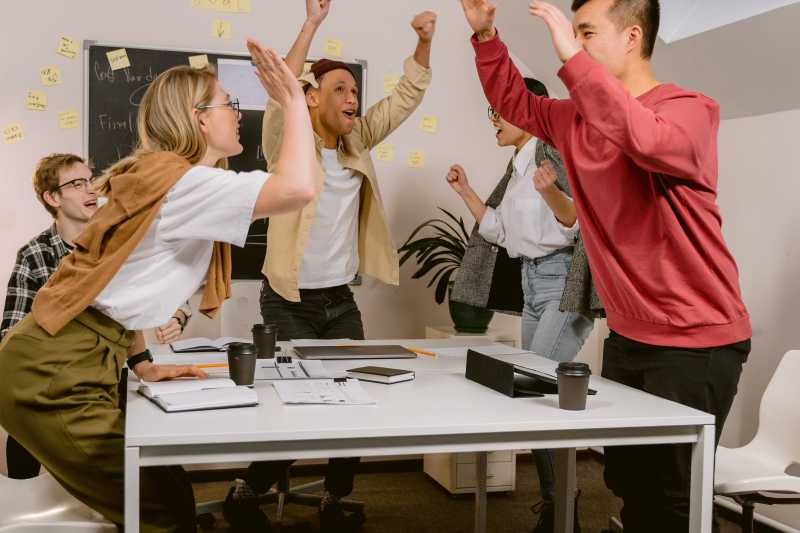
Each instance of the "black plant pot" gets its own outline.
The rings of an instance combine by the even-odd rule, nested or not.
[[[494,312],[488,309],[478,307],[460,302],[456,302],[451,299],[448,292],[448,300],[450,316],[453,321],[455,330],[461,333],[471,333],[480,334],[485,333],[493,317]],[[452,289],[452,282],[449,287]]]

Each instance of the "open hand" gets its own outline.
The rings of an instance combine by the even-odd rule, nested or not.
[[[316,26],[319,26],[327,16],[329,12],[332,0],[306,0],[307,20]]]
[[[469,184],[468,179],[464,170],[460,165],[454,163],[450,168],[446,177],[447,181],[450,186],[456,193],[461,194],[469,188]]]
[[[550,161],[545,160],[537,169],[533,177],[533,183],[536,190],[540,193],[545,193],[554,189],[557,179],[557,175]]]
[[[303,92],[298,81],[283,59],[273,50],[265,48],[255,39],[249,38],[246,43],[256,68],[256,74],[270,98],[283,107],[287,106],[294,99],[305,101]]]
[[[192,377],[205,379],[209,376],[202,370],[195,366],[191,365],[156,364],[145,361],[135,366],[135,374],[142,380],[151,382],[168,380],[183,377]]]
[[[544,21],[548,28],[555,48],[558,56],[562,62],[566,62],[582,49],[576,38],[572,24],[563,12],[556,7],[546,2],[539,0],[533,0],[529,6],[529,11],[531,15],[538,17]]]
[[[167,323],[155,329],[156,340],[161,344],[168,344],[179,339],[182,333],[182,330],[177,318],[173,317]]]
[[[411,22],[411,26],[418,35],[421,42],[431,42],[435,32],[437,16],[433,11],[425,11],[416,15]]]
[[[469,24],[480,40],[486,40],[495,36],[494,24],[496,9],[497,5],[487,0],[460,0],[465,15]]]

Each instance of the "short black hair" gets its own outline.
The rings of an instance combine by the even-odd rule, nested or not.
[[[619,30],[634,25],[639,25],[643,30],[642,58],[648,59],[652,56],[655,45],[660,23],[660,5],[659,0],[615,0],[609,11],[609,15]],[[576,11],[591,0],[574,0],[571,7],[572,11]]]
[[[549,97],[549,94],[544,84],[538,80],[532,78],[524,77],[525,84],[528,90],[529,91],[539,96]]]

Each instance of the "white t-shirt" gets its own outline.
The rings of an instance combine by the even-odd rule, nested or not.
[[[204,166],[194,166],[168,192],[155,219],[142,240],[91,306],[118,322],[129,330],[141,330],[160,326],[167,322],[177,308],[186,301],[205,283],[215,241],[225,242],[238,246],[244,246],[258,195],[269,174],[259,171],[242,173]]]
[[[336,150],[322,149],[322,165],[326,175],[325,181],[317,204],[315,217],[310,230],[309,241],[305,249],[299,274],[299,288],[312,289],[332,287],[349,283],[358,272],[359,260],[357,242],[360,192],[363,176],[353,170],[344,168],[339,161]]]
[[[533,182],[533,176],[536,170],[535,157],[537,138],[531,138],[515,156],[513,165],[514,169],[502,201],[495,210],[488,206],[479,226],[479,234],[488,241],[504,247],[510,257],[525,257],[533,259],[547,255],[559,249],[573,245],[578,228],[577,222],[570,228],[564,227],[556,218],[553,212],[535,188]]]

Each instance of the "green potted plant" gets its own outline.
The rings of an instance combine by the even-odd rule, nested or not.
[[[469,238],[463,219],[440,207],[438,208],[449,220],[434,218],[426,221],[417,227],[399,249],[401,266],[413,256],[419,268],[413,275],[412,279],[420,279],[432,272],[432,276],[427,285],[429,287],[436,285],[434,295],[437,304],[442,304],[453,283],[451,279],[462,262]],[[454,301],[448,297],[449,312],[456,331],[466,333],[481,333],[485,332],[493,316],[493,311]]]

